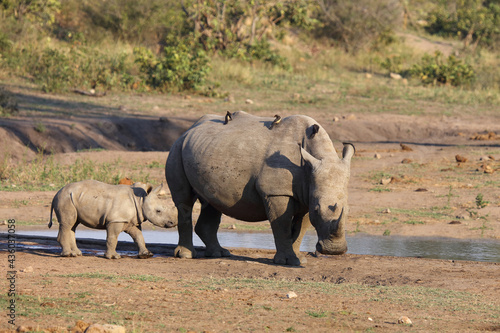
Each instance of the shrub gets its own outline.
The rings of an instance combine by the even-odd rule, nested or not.
[[[18,105],[17,101],[11,93],[3,88],[0,87],[0,116],[8,116],[19,112]]]
[[[475,72],[472,66],[463,62],[451,54],[446,61],[442,61],[442,54],[438,50],[433,57],[427,54],[422,57],[420,64],[413,65],[409,71],[409,75],[417,77],[425,84],[443,84],[455,86],[470,85],[474,82],[475,76]]]
[[[448,37],[457,37],[464,40],[465,46],[474,45],[479,45],[488,46],[493,48],[498,47],[497,43],[500,38],[500,3],[496,1],[468,0],[457,0],[453,1],[441,1],[436,9],[430,12],[427,17],[428,24],[425,29],[430,33]]]
[[[31,71],[36,83],[40,85],[43,91],[48,92],[64,91],[68,89],[68,84],[71,80],[73,71],[70,67],[70,59],[63,53],[56,49],[46,48],[42,53],[38,62],[35,63]]]
[[[135,62],[140,65],[140,70],[145,76],[145,80],[147,85],[153,88],[163,90],[175,90],[179,91],[188,90],[197,90],[203,84],[210,69],[208,62],[209,60],[205,52],[199,45],[185,38],[184,39],[169,37],[167,40],[167,45],[164,49],[164,54],[157,58],[149,49],[143,48],[134,48]]]

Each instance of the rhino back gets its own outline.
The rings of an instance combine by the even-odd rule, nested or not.
[[[253,116],[242,112],[235,112],[232,120],[227,125],[223,124],[224,118],[216,116],[204,116],[184,135],[182,149],[182,161],[184,170],[190,184],[199,195],[225,214],[247,221],[257,221],[266,219],[263,197],[270,195],[284,195],[300,197],[304,187],[304,174],[300,166],[301,158],[297,144],[307,145],[307,131],[316,122],[311,118],[304,116],[292,116],[283,119],[279,125],[270,130],[274,118]],[[325,131],[327,142],[326,150],[335,151]],[[310,144],[312,150],[325,151],[322,147],[316,148]],[[316,141],[322,140],[319,135]]]
[[[117,222],[136,222],[137,218],[136,208],[133,197],[133,192],[130,186],[124,185],[111,185],[92,180],[87,180],[67,185],[64,189],[64,197],[72,201],[78,213],[78,219],[80,223],[92,227],[105,227],[106,223]]]

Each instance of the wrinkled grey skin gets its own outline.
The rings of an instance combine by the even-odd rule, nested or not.
[[[124,231],[130,235],[139,248],[139,257],[144,258],[154,255],[147,250],[141,230],[141,223],[148,220],[157,226],[168,228],[176,226],[176,215],[174,209],[168,206],[167,196],[162,184],[154,189],[149,185],[138,183],[131,186],[127,185],[111,185],[92,180],[86,180],[66,185],[58,192],[53,199],[51,208],[49,229],[52,225],[52,212],[54,211],[59,222],[59,231],[57,239],[62,248],[61,256],[79,256],[83,253],[77,248],[75,234],[76,228],[80,223],[90,228],[107,230],[106,249],[105,257],[109,259],[117,259],[121,256],[116,252],[117,238],[120,232]]]
[[[192,207],[197,198],[203,205],[195,230],[206,246],[205,256],[217,257],[230,256],[229,251],[221,247],[217,238],[217,231],[220,223],[221,213],[246,222],[270,220],[277,251],[273,261],[278,264],[298,265],[305,262],[299,251],[301,241],[308,226],[312,223],[318,234],[317,250],[324,254],[341,254],[347,251],[344,227],[348,216],[347,187],[350,175],[350,161],[355,149],[351,144],[344,144],[343,155],[340,159],[326,131],[308,116],[291,116],[283,119],[280,124],[270,129],[274,118],[261,118],[239,111],[233,114],[231,121],[224,126],[224,117],[209,115],[202,117],[172,145],[166,164],[166,177],[178,214],[179,242],[174,254],[185,259],[196,256],[192,241]],[[313,135],[314,128],[319,130]]]

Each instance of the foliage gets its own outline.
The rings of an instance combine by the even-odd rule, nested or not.
[[[60,0],[0,0],[0,12],[7,17],[12,17],[19,21],[25,20],[25,19],[33,23],[39,24],[43,26],[51,26],[55,21],[56,14],[59,12],[61,5]]]
[[[465,48],[473,44],[474,49],[478,45],[482,45],[492,47],[498,47],[498,41],[500,41],[500,2],[493,0],[486,1],[480,0],[456,0],[452,1],[440,1],[438,7],[429,13],[427,18],[428,24],[425,29],[430,33],[450,37],[456,37],[463,39]]]
[[[68,83],[72,81],[73,71],[70,67],[70,60],[68,56],[58,49],[49,48],[45,48],[42,53],[39,61],[35,63],[31,71],[31,73],[36,81],[41,87],[43,91],[48,92],[65,91],[68,87]]]
[[[421,63],[413,65],[409,71],[409,75],[417,77],[425,84],[442,84],[456,86],[467,85],[471,85],[475,78],[475,72],[472,66],[466,63],[452,55],[448,57],[447,61],[442,61],[442,54],[438,50],[433,57],[425,53],[421,60]]]
[[[479,209],[486,207],[489,203],[489,201],[485,201],[482,193],[479,193],[476,197],[475,199],[476,207]]]
[[[210,62],[204,50],[197,44],[191,41],[186,38],[180,39],[171,36],[167,38],[167,45],[164,49],[164,55],[157,57],[149,49],[143,48],[138,48],[134,49],[135,61],[140,66],[140,70],[145,76],[145,81],[147,85],[155,89],[168,90],[176,90],[180,91],[193,89],[196,90],[203,84],[210,69],[208,62]]]
[[[335,40],[348,52],[355,53],[367,47],[377,47],[379,43],[390,42],[394,40],[392,36],[394,27],[399,26],[399,18],[401,10],[399,1],[393,0],[380,0],[376,1],[368,0],[353,1],[331,0],[317,0],[321,8],[320,20],[323,22],[323,26],[316,32],[321,36],[325,36]]]
[[[0,116],[9,116],[13,114],[18,113],[19,111],[17,100],[13,95],[12,93],[8,91],[1,87],[0,88]]]

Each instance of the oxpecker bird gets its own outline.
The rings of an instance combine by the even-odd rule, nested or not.
[[[228,122],[232,120],[232,117],[230,112],[228,110],[225,116],[225,120],[224,125],[228,124]]]
[[[276,126],[281,122],[281,116],[277,115],[273,116],[275,117],[275,119],[272,123],[270,127],[270,129],[272,129]]]

